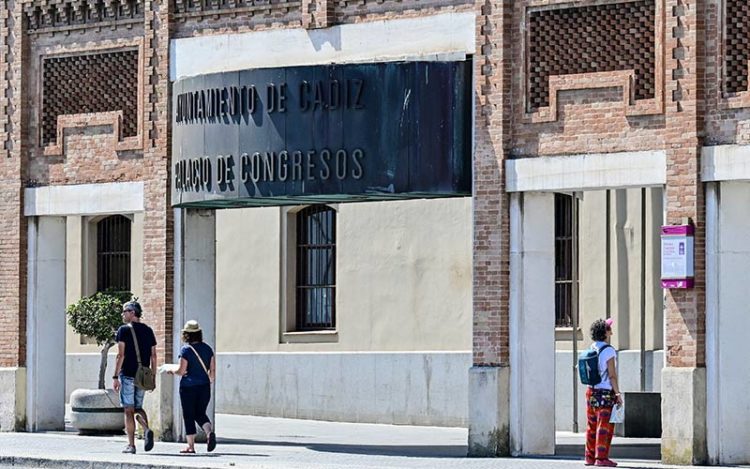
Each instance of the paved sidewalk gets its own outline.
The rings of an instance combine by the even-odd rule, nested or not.
[[[197,445],[198,455],[178,455],[184,444],[157,442],[152,452],[144,453],[142,441],[138,441],[138,455],[119,454],[126,441],[124,436],[94,437],[79,436],[72,432],[34,433],[0,433],[0,467],[12,467],[138,468],[195,467],[218,468],[391,468],[401,467],[422,468],[474,468],[543,469],[584,467],[580,459],[562,458],[518,458],[482,459],[465,457],[467,430],[458,428],[418,427],[338,423],[226,415],[217,415],[218,447],[214,453],[205,453],[205,445]],[[633,460],[620,460],[620,467],[635,468],[667,468],[656,461]],[[561,437],[571,443],[580,437],[568,434]]]

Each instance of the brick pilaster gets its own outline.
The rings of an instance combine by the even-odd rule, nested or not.
[[[701,149],[704,136],[705,104],[705,0],[673,0],[667,3],[667,60],[665,148],[667,157],[666,220],[670,224],[682,224],[689,218],[695,226],[695,287],[687,290],[672,289],[666,292],[665,309],[666,341],[665,345],[666,365],[662,372],[662,459],[665,463],[688,464],[701,464],[706,462],[706,399],[705,346],[705,208],[704,191],[700,176]]]
[[[0,367],[24,366],[26,353],[26,224],[23,215],[22,156],[21,135],[22,108],[21,103],[21,74],[23,59],[23,40],[20,1],[12,0],[4,3],[0,7],[0,52],[3,57],[0,61],[0,70],[5,71],[0,86],[1,106],[0,113],[0,133],[4,138],[0,144],[0,211],[4,214],[0,219],[0,288],[4,300],[0,304],[0,336],[5,346],[0,349]]]
[[[700,177],[701,149],[704,131],[704,107],[705,33],[702,0],[675,0],[668,3],[667,13],[668,55],[666,63],[667,72],[666,121],[667,182],[666,191],[667,224],[681,224],[689,217],[695,225],[695,288],[687,290],[668,290],[666,300],[666,343],[667,365],[674,367],[703,367],[705,363],[705,206],[703,186]]]
[[[504,161],[510,135],[511,36],[512,2],[507,1],[493,2],[487,0],[477,2],[477,51],[475,62],[476,90],[474,168],[474,227],[473,334],[473,362],[475,366],[494,366],[508,363],[509,353],[508,300],[509,296],[509,227],[508,196],[504,190]]]
[[[158,346],[159,362],[172,361],[173,301],[173,219],[169,196],[171,143],[170,124],[169,42],[171,18],[171,2],[167,0],[147,0],[145,4],[144,26],[145,46],[145,71],[146,81],[144,115],[144,130],[146,140],[143,163],[145,167],[144,196],[145,200],[143,261],[144,265],[143,292],[143,305],[147,315],[146,321],[153,327],[157,337],[163,338]]]

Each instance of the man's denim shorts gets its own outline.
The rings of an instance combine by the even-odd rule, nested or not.
[[[137,409],[142,409],[145,393],[145,391],[136,387],[134,383],[134,378],[121,375],[120,374],[119,379],[121,385],[119,395],[122,407],[131,407]]]

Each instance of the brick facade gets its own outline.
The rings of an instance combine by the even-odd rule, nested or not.
[[[704,26],[717,18],[703,15],[704,5],[699,2],[666,1],[653,3],[656,13],[653,18],[644,12],[636,26],[624,21],[611,21],[619,9],[632,10],[639,2],[590,1],[572,5],[568,2],[529,1],[515,3],[513,26],[525,22],[527,28],[510,28],[514,49],[513,62],[528,74],[516,73],[513,87],[513,118],[510,157],[652,150],[665,150],[667,154],[667,223],[681,223],[689,217],[696,226],[696,288],[685,291],[668,291],[666,306],[667,337],[665,346],[668,366],[705,366],[705,257],[704,194],[700,176],[700,150],[706,139],[733,141],[725,132],[730,105],[726,95],[714,96],[726,87],[719,80],[737,81],[735,68],[726,71],[736,75],[720,77],[709,64],[716,66],[723,59],[718,56],[720,50],[734,57],[732,37],[727,38],[726,47],[719,48],[721,25]],[[578,66],[562,71],[570,74],[550,78],[556,89],[550,94],[537,78],[540,68],[535,55],[540,48],[547,55],[577,54]],[[529,18],[547,11],[553,12],[544,21],[556,18],[563,23],[553,26],[545,25],[543,38],[530,37]],[[638,110],[639,101],[651,99],[650,82],[639,89],[638,81],[645,75],[655,78],[653,102]],[[573,41],[566,37],[556,37],[556,28],[566,33],[572,27],[586,30]],[[636,35],[637,44],[621,47],[639,27],[646,31]],[[528,113],[544,105],[551,106],[547,114]],[[601,9],[602,13],[582,19],[587,9]],[[708,123],[721,132],[712,135],[705,115],[715,114]],[[654,44],[642,44],[652,30]],[[543,96],[556,97],[556,102],[544,102]],[[646,17],[655,23],[646,27],[643,22]],[[645,56],[655,54],[650,64]],[[634,53],[633,47],[641,48],[641,54]],[[609,46],[607,53],[601,56],[602,49]],[[712,103],[717,108],[707,110]],[[705,36],[712,31],[716,36]]]
[[[3,234],[0,281],[6,300],[0,308],[3,339],[14,346],[0,351],[0,366],[23,366],[25,354],[26,222],[23,216],[23,188],[36,186],[141,181],[145,190],[143,303],[147,322],[153,325],[160,340],[161,359],[171,360],[173,290],[173,222],[169,196],[170,150],[169,105],[169,40],[174,38],[278,28],[323,28],[342,23],[419,16],[444,10],[469,9],[474,5],[465,1],[287,1],[234,0],[218,2],[206,0],[138,0],[93,2],[86,0],[29,0],[5,2],[0,11],[0,74],[8,78],[2,85],[4,98],[0,100],[0,142],[0,175],[3,181]]]
[[[750,93],[747,76],[748,40],[743,36],[750,12],[744,3],[734,0],[586,0],[578,3],[567,0],[297,0],[140,0],[91,2],[87,0],[8,0],[0,8],[0,76],[4,77],[0,102],[0,207],[3,211],[0,265],[0,288],[5,299],[0,306],[0,337],[7,346],[0,350],[0,367],[25,364],[26,226],[22,211],[23,188],[38,185],[134,181],[145,182],[144,307],[160,338],[161,357],[171,360],[173,251],[172,212],[170,208],[169,39],[277,28],[323,28],[338,24],[416,17],[449,11],[476,12],[474,203],[474,364],[491,366],[508,364],[509,200],[504,190],[504,161],[508,158],[650,150],[667,151],[667,222],[680,223],[688,216],[696,226],[696,289],[667,293],[667,359],[669,366],[702,367],[705,362],[705,292],[704,191],[700,179],[700,148],[705,144],[750,142]],[[44,105],[45,67],[48,61],[89,60],[97,54],[117,54],[137,50],[137,65],[127,63],[127,72],[137,74],[136,99],[118,85],[117,93],[127,93],[126,110],[119,102],[97,109],[80,108],[55,100],[56,111]],[[563,62],[547,63],[554,56],[567,57]],[[66,119],[65,114],[85,112]]]

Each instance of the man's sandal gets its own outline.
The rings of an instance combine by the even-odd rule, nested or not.
[[[150,429],[146,429],[144,433],[144,450],[147,452],[152,450],[154,446],[154,434],[152,430]]]
[[[195,450],[190,448],[186,448],[182,450],[180,450],[181,455],[182,454],[195,454]]]

